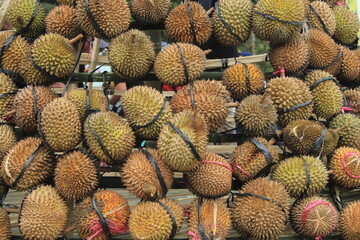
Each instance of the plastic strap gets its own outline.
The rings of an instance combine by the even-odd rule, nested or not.
[[[245,174],[248,179],[251,179],[252,178],[249,173],[239,166],[233,163],[230,163],[232,166],[238,169],[244,174]]]
[[[16,32],[15,33],[8,37],[5,42],[3,46],[1,47],[0,54],[1,58],[0,59],[0,64],[2,61],[2,57],[4,53],[8,48],[12,42],[16,39],[19,34],[20,33]]]
[[[194,92],[193,88],[194,90],[194,83],[193,80],[190,84],[190,93],[191,105],[194,110],[195,107],[195,103]]]
[[[318,151],[323,144],[324,143],[327,129],[324,127],[321,132],[321,135],[315,140],[314,144],[311,149],[312,152],[314,152]]]
[[[249,70],[247,65],[246,63],[240,63],[243,64],[243,65],[245,69],[246,75],[245,74],[246,78],[246,84],[247,94],[250,95],[251,93],[251,86],[250,81]]]
[[[304,107],[309,105],[313,103],[314,100],[312,100],[310,101],[296,105],[288,109],[282,109],[278,111],[278,114],[282,114],[293,111],[301,107]]]
[[[236,38],[239,42],[243,42],[243,41],[238,35],[233,32],[231,26],[227,23],[226,22],[223,18],[220,12],[219,6],[219,2],[218,0],[215,4],[215,13],[216,13],[218,17],[221,22],[230,33],[232,36]]]
[[[110,160],[110,161],[115,162],[113,158],[112,158],[110,154],[102,142],[99,136],[95,130],[91,127],[89,122],[87,122],[87,125],[90,130],[95,137],[97,141],[97,142],[104,153]]]
[[[0,127],[1,125],[5,125],[14,126],[12,127],[16,126],[16,124],[8,122],[0,122]]]
[[[158,165],[155,159],[147,150],[143,149],[141,149],[142,152],[146,157],[149,161],[153,168],[156,174],[160,184],[162,191],[163,196],[167,195],[168,189],[165,182],[164,178]]]
[[[257,11],[253,11],[257,14],[270,19],[273,20],[283,23],[285,23],[295,25],[301,26],[304,24],[302,23],[290,21],[287,21],[279,19],[270,15]]]
[[[187,4],[187,10],[189,15],[191,30],[191,32],[193,36],[193,43],[196,44],[197,42],[196,35],[196,31],[194,22],[193,15],[190,3],[188,1]]]
[[[310,186],[311,182],[311,178],[308,166],[308,164],[305,158],[301,158],[303,159],[305,172],[306,178],[306,188],[307,190]],[[305,190],[304,195],[306,192]]]
[[[254,138],[252,138],[248,140],[250,141],[263,153],[266,158],[267,161],[270,165],[273,161],[273,158],[271,153],[263,143],[262,143],[258,140]]]
[[[346,165],[345,159],[350,156],[357,156],[359,159],[359,154],[354,152],[347,152],[347,154],[346,152],[342,158],[341,157],[341,162],[343,169],[347,175],[351,178],[356,179],[360,179],[360,175],[356,175],[358,176],[352,174],[348,169]]]
[[[106,74],[109,72],[105,71],[102,73],[103,85],[103,92],[106,98],[107,105],[107,109],[109,109],[109,99],[107,93],[107,91],[110,86],[110,81],[108,80],[106,80]]]
[[[34,107],[33,105],[34,111],[35,122],[37,119],[38,108],[37,105],[37,95],[35,87],[33,85],[32,90],[34,97],[33,101]]]
[[[60,78],[56,77],[57,76],[51,75],[48,71],[47,73],[46,69],[40,66],[36,63],[35,62],[33,58],[31,51],[30,54],[30,58],[31,62],[35,69],[39,71],[47,77],[45,78],[47,78],[55,82],[58,81],[59,81]]]
[[[168,125],[181,137],[190,148],[193,154],[197,160],[202,161],[201,157],[196,149],[194,145],[188,137],[179,129],[172,123],[171,122],[167,122]]]
[[[331,35],[326,25],[319,14],[314,7],[310,4],[309,5],[309,6],[312,12],[316,15],[324,29],[327,34],[331,36]]]
[[[98,207],[96,201],[93,196],[90,196],[91,200],[92,206],[96,213],[99,219],[99,221],[101,225],[102,229],[105,234],[107,240],[111,240],[112,238],[109,228],[108,224],[105,219]]]
[[[0,99],[3,98],[7,97],[11,95],[13,95],[17,93],[17,91],[15,91],[6,93],[0,95]]]
[[[24,175],[26,170],[27,170],[33,160],[39,151],[40,149],[43,145],[43,143],[40,143],[39,145],[28,159],[25,163],[25,164],[19,174],[15,180],[11,185],[11,188],[15,188],[16,187],[18,183]]]
[[[86,93],[86,106],[85,111],[89,111],[91,110],[90,95],[88,87],[86,85],[85,89]]]
[[[175,237],[177,230],[177,225],[175,217],[171,211],[165,204],[158,200],[159,201],[155,201],[157,202],[165,209],[170,216],[170,217],[172,221],[172,228],[171,233],[168,239],[169,240],[175,239],[173,238]]]
[[[48,144],[46,140],[45,133],[44,134],[41,122],[41,115],[43,110],[46,106],[48,104],[45,104],[38,113],[37,116],[37,121],[39,132],[39,134],[42,140],[45,145],[46,146],[51,149],[52,149],[49,144]]]
[[[93,82],[93,74],[106,64],[107,63],[104,63],[102,64],[96,68],[88,74],[87,79],[84,85],[84,88],[88,87],[87,86],[88,81],[89,82]]]
[[[310,90],[312,90],[318,85],[322,82],[329,80],[331,80],[336,83],[336,85],[340,86],[340,84],[337,80],[337,79],[331,76],[329,76],[321,78],[315,82],[311,85],[310,86]]]
[[[322,70],[331,66],[341,59],[342,54],[341,51],[341,50],[339,50],[337,57],[331,62],[325,66],[324,67],[312,68],[307,71],[318,70]]]
[[[233,172],[233,168],[232,170],[231,166],[229,166],[221,162],[211,161],[203,161],[199,163],[209,163],[216,164],[223,167],[227,168],[232,174]]]
[[[99,182],[100,185],[101,180],[100,167],[98,160],[92,155],[83,148],[79,147],[74,149],[76,150],[74,151],[78,151],[82,153],[91,159],[96,168],[97,172],[97,178]],[[98,190],[94,189],[94,192]]]
[[[176,43],[176,44],[178,48],[179,53],[181,58],[181,60],[184,70],[186,81],[187,82],[189,82],[189,74],[185,58],[182,51],[180,46]]]
[[[87,16],[89,19],[91,24],[99,35],[101,35],[102,38],[109,39],[109,38],[105,33],[100,27],[96,21],[90,10],[89,5],[89,0],[85,0],[85,11],[87,15]]]
[[[204,230],[201,223],[201,213],[202,205],[203,201],[202,198],[199,198],[198,201],[198,232],[201,240],[208,240],[208,239],[204,233]]]
[[[18,31],[21,32],[27,33],[30,29],[31,25],[33,22],[35,18],[40,5],[41,0],[37,0],[36,3],[33,13],[27,25],[23,28]]]
[[[152,125],[160,118],[166,107],[167,102],[166,99],[166,98],[164,98],[164,101],[162,106],[160,110],[153,119],[149,122],[143,125],[136,125],[132,127],[136,129],[150,127]]]

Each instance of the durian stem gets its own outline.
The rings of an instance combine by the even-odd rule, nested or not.
[[[76,230],[76,226],[72,226],[67,228],[63,231],[63,233],[61,234],[65,235]]]
[[[5,208],[4,210],[8,213],[14,213],[19,214],[20,213],[20,209],[18,208]]]
[[[209,15],[214,11],[214,8],[212,7],[206,12],[208,16]]]
[[[203,51],[205,55],[206,55],[212,52],[212,50],[210,49],[205,50]]]
[[[259,103],[262,104],[265,100],[267,96],[267,93],[266,90],[262,97]]]
[[[239,102],[233,102],[231,103],[227,103],[226,107],[227,105],[227,108],[238,107],[239,106]]]
[[[70,44],[72,45],[79,41],[80,40],[84,37],[83,34],[80,34],[74,38],[70,40],[69,41]]]
[[[338,134],[343,130],[344,130],[349,126],[345,126],[338,128],[333,131]]]
[[[136,42],[136,34],[134,33],[131,34],[130,43],[135,44]]]
[[[280,73],[280,77],[282,77],[282,78],[286,76],[285,73],[283,66],[280,70],[281,72]]]
[[[274,138],[272,138],[267,142],[272,145],[276,143],[276,139]]]

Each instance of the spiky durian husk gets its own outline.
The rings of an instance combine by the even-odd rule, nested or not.
[[[11,78],[3,73],[0,73],[0,95],[8,93],[10,94],[6,96],[0,98],[0,116],[3,116],[13,109],[12,108],[12,107],[16,92],[17,92],[17,88],[15,84]]]
[[[138,152],[133,152],[128,158],[122,169],[121,179],[125,186],[127,190],[134,194],[136,196],[142,199],[157,198],[162,198],[165,194],[162,190],[160,183],[155,170],[150,161],[144,153]],[[170,168],[170,167],[166,165],[164,161],[161,157],[157,150],[152,149],[148,149],[148,152],[152,155],[156,162],[159,168],[160,172],[164,179],[165,184],[168,189],[171,188],[173,180],[173,173]]]
[[[15,121],[16,125],[26,131],[33,132],[37,132],[37,114],[39,110],[43,108],[43,106],[57,97],[56,93],[52,91],[50,87],[40,86],[34,87],[29,85],[28,87],[21,89],[16,95],[14,100],[13,109],[16,110],[15,117]],[[36,105],[37,112],[35,112],[34,107],[34,103],[36,99]],[[34,89],[36,93],[36,97],[35,99],[34,93]]]
[[[84,127],[84,131],[85,139],[87,143],[92,154],[94,154],[99,160],[104,161],[111,164],[118,163],[124,161],[130,154],[135,143],[135,135],[132,130],[128,122],[123,118],[113,112],[100,112],[89,115],[85,122]],[[112,159],[109,158],[102,149],[98,141],[93,133],[90,128],[92,128],[98,135],[100,140],[108,152]]]
[[[221,156],[214,153],[206,152],[202,155],[202,162],[196,167],[186,174],[187,181],[189,185],[189,190],[196,195],[200,197],[206,197],[213,198],[222,196],[228,194],[231,189],[232,183],[232,170],[230,165],[226,159]]]
[[[65,155],[60,159],[58,160],[55,171],[55,186],[59,194],[66,199],[73,200],[80,200],[91,194],[92,192],[96,190],[99,184],[99,180],[97,174],[97,169],[94,161],[87,155],[82,152],[78,151],[74,151]]]
[[[241,132],[247,136],[257,137],[266,135],[272,130],[277,120],[277,112],[272,100],[268,97],[256,95],[252,95],[242,100],[236,110],[235,117],[236,122]]]
[[[194,93],[205,93],[212,94],[218,96],[222,98],[227,102],[231,101],[231,97],[230,93],[222,83],[221,81],[206,79],[208,80],[203,79],[201,80],[197,80],[193,82],[193,89]],[[187,85],[182,88],[187,88],[190,92],[190,85]]]
[[[312,93],[314,97],[314,112],[318,117],[322,117],[326,119],[329,119],[333,117],[337,114],[342,110],[344,100],[342,95],[341,90],[337,83],[331,80],[327,80],[327,81],[319,83],[317,86],[312,89]],[[320,70],[311,71],[305,78],[305,81],[309,87],[316,82],[321,79],[327,77],[334,77],[330,73]]]
[[[1,176],[1,173],[0,176],[0,201],[5,199],[6,196],[8,192],[9,188],[4,181]]]
[[[96,192],[93,196],[94,199],[98,208],[107,222],[108,226],[112,226],[114,228],[126,231],[128,227],[128,220],[130,213],[130,208],[125,198],[118,193],[113,191],[103,190]],[[103,231],[99,233],[93,229],[95,225],[100,225],[99,218],[96,212],[93,207],[92,202],[90,197],[87,197],[81,202],[76,206],[74,214],[76,227],[78,234],[84,239],[88,238],[95,235],[94,240],[105,240],[107,239]],[[114,236],[119,234],[111,231],[110,229],[110,233]]]
[[[345,5],[341,6],[335,6],[333,9],[335,15],[336,21],[336,29],[334,35],[334,37],[342,43],[346,45],[351,44],[356,40],[356,37],[360,27],[358,16],[348,8],[345,3]]]
[[[286,189],[292,197],[298,197],[303,195],[308,196],[314,195],[324,189],[328,181],[328,173],[326,168],[323,162],[315,157],[307,156],[302,156],[300,157],[295,157],[289,158],[284,161],[280,162],[274,172],[272,173],[271,178],[276,181],[284,185]],[[309,183],[307,182],[306,167],[305,162],[307,163],[310,179]],[[309,184],[309,187],[306,186]]]
[[[23,32],[24,29],[28,24],[33,15],[36,4],[36,0],[13,0],[10,4],[6,13],[6,17],[12,26],[18,31],[22,32],[22,34],[28,37],[35,38],[39,36],[43,32],[45,28],[45,11],[43,6],[41,3],[39,6],[34,19],[27,32]]]
[[[14,130],[13,127],[6,124],[1,125],[1,123],[3,123],[6,121],[0,120],[0,163],[1,163],[4,157],[9,150],[16,144],[17,140],[17,138]]]
[[[14,182],[22,170],[25,164],[31,156],[35,151],[42,143],[41,139],[37,138],[30,137],[20,141],[9,150],[7,154],[4,158],[1,165],[0,173],[7,185],[11,186]],[[55,167],[55,160],[54,156],[46,146],[41,146],[38,151],[34,158],[22,177],[18,182],[14,188],[19,191],[23,191],[28,190],[36,186],[45,182],[52,175]]]
[[[253,64],[248,64],[238,63],[230,67],[225,70],[223,76],[223,83],[231,94],[234,99],[240,101],[246,97],[252,94],[261,94],[264,90],[264,83],[265,77],[263,73],[257,66]],[[248,79],[246,78],[248,74]]]
[[[63,97],[61,98],[57,98],[46,104],[40,114],[41,120],[41,127],[46,143],[55,151],[68,151],[73,149],[79,144],[82,139],[80,118],[75,105],[69,100]],[[40,125],[38,123],[38,128]]]
[[[360,176],[360,158],[359,160],[360,152],[358,149],[354,148],[345,147],[341,147],[336,149],[333,154],[330,160],[330,169],[332,172],[331,176],[337,184],[345,188],[355,188],[360,187],[360,179],[355,177]]]
[[[247,193],[255,194],[272,200],[277,202],[277,203],[252,196],[247,196],[237,197],[231,207],[233,228],[240,234],[240,236],[245,239],[264,240],[278,239],[279,235],[284,231],[289,212],[290,202],[289,196],[284,187],[280,183],[263,178],[259,178],[249,182],[241,189],[240,194]],[[255,221],[252,219],[258,219]],[[282,206],[281,208],[278,204]]]
[[[57,0],[58,3],[62,5],[73,6],[71,7],[75,6],[75,4],[76,0]]]
[[[189,171],[199,164],[199,160],[195,157],[190,148],[178,133],[177,133],[168,125],[164,125],[160,133],[157,144],[160,154],[166,163],[173,169],[177,171]],[[194,145],[197,151],[201,155],[205,151],[208,139],[207,140],[208,130],[204,119],[199,113],[188,111],[184,111],[174,115],[175,116],[169,121],[172,123],[189,138]]]
[[[22,234],[25,239],[43,239],[54,240],[61,234],[64,229],[68,219],[68,208],[65,202],[52,186],[40,186],[33,191],[28,195],[24,199],[20,216],[20,222],[19,227]]]
[[[85,0],[76,0],[76,18],[80,25],[83,31],[87,34],[94,37],[101,38],[106,38],[110,39],[117,36],[128,29],[130,22],[131,15],[130,14],[130,10],[127,1],[123,0],[89,0],[88,3],[89,9],[91,12],[100,29],[103,31],[106,36],[102,36],[93,26],[86,12],[85,4]]]
[[[56,33],[61,35],[67,38],[71,39],[75,37],[81,33],[81,29],[79,24],[80,23],[76,21],[75,14],[76,12],[74,7],[71,7],[66,5],[62,5],[56,7],[50,11],[46,18],[46,26],[47,32],[52,33]]]
[[[353,89],[348,89],[344,91],[343,90],[343,94],[346,99],[348,106],[349,106],[354,109],[353,113],[357,115],[359,115],[360,109],[360,88],[357,88]]]
[[[138,204],[132,212],[129,221],[129,226],[132,237],[136,240],[144,239],[153,240],[165,240],[169,239],[172,229],[173,222],[167,210],[157,202],[145,201]],[[183,209],[178,203],[171,199],[159,199],[163,204],[167,206],[174,216],[177,227],[176,232],[177,232],[181,229],[183,221]]]
[[[337,225],[338,221],[338,215],[337,211],[330,201],[321,197],[315,196],[313,197],[306,198],[299,200],[293,205],[290,213],[292,226],[296,233],[307,238],[312,239],[320,236],[325,237],[332,233],[335,229]]]
[[[309,27],[323,31],[331,35],[331,37],[334,33],[336,28],[336,22],[335,15],[333,11],[329,5],[325,2],[321,1],[314,1],[310,3],[310,6],[313,7],[319,16],[318,16],[311,10],[309,10],[309,14],[307,14],[307,21],[309,25]],[[326,29],[324,28],[323,24],[325,25]]]
[[[360,201],[354,201],[347,205],[342,211],[340,215],[339,222],[339,229],[341,233],[342,238],[345,240],[355,240],[359,238],[360,234]]]
[[[232,33],[225,26],[216,13],[213,13],[212,20],[214,31],[215,38],[223,45],[228,46],[237,46],[246,41],[249,37],[251,32],[252,22],[252,2],[249,0],[223,0],[219,2],[219,12],[224,21],[230,26]],[[234,37],[235,33],[238,37]]]
[[[201,76],[205,69],[205,62],[206,58],[204,52],[198,47],[194,45],[185,43],[179,43],[175,44],[171,44],[165,47],[157,56],[155,60],[154,67],[154,71],[159,80],[166,84],[174,86],[182,85],[188,83],[185,81],[193,81]],[[189,79],[186,79],[185,71],[179,49],[183,55],[188,72]]]
[[[311,92],[308,87],[304,82],[299,79],[290,77],[280,77],[272,79],[268,84],[268,88],[266,90],[278,111],[278,117],[279,123],[283,126],[285,126],[291,122],[297,120],[307,119],[311,116],[313,108],[313,104],[312,103],[308,105],[298,108],[292,111],[284,112],[279,112],[284,110],[289,109],[300,104],[306,103],[312,101],[313,97]]]
[[[339,146],[353,147],[359,149],[360,147],[360,119],[355,115],[348,113],[344,114],[340,114],[333,118],[331,122],[330,123],[330,128],[336,129],[341,128],[341,130],[339,133],[340,136],[339,141]]]
[[[255,144],[250,141],[247,141],[242,144],[236,147],[230,158],[230,162],[232,163],[232,167],[234,172],[234,176],[241,181],[245,182],[251,179],[257,175],[261,170],[269,164],[264,154]],[[280,160],[278,151],[274,145],[273,147],[271,143],[264,138],[255,138],[259,141],[268,149],[272,157],[272,161],[276,163]]]
[[[10,224],[10,219],[8,215],[4,209],[2,208],[0,208],[0,239],[5,240],[10,240],[11,229]],[[0,198],[1,200],[1,196]]]
[[[163,21],[167,16],[171,9],[171,1],[169,0],[132,0],[131,3],[131,7],[130,5],[132,15],[135,19],[141,23],[146,24],[155,24]]]
[[[204,235],[209,239],[214,239],[225,240],[231,229],[231,221],[230,212],[226,205],[222,199],[202,199],[201,211],[200,216],[201,216],[200,221],[204,231]],[[198,230],[199,219],[198,217],[199,209],[198,207],[199,199],[195,199],[191,204],[189,211],[188,227],[188,231],[194,233],[196,237],[200,238],[199,229]]]
[[[360,60],[356,53],[345,47],[340,47],[342,55],[341,62],[341,68],[340,72],[338,76],[341,80],[350,81],[354,81],[358,78],[360,70]]]

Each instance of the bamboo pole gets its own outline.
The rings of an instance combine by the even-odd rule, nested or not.
[[[99,52],[100,50],[100,45],[101,39],[99,38],[95,38],[93,42],[92,53],[90,63],[89,72],[93,71],[96,67],[98,63]],[[88,83],[88,88],[91,89],[93,88],[93,83]]]

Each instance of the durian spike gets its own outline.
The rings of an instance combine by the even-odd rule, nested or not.
[[[20,209],[18,208],[4,208],[4,210],[8,213],[14,213],[19,214],[20,213]]]
[[[261,105],[263,103],[267,96],[267,93],[266,90],[259,102]]]
[[[76,226],[72,226],[67,228],[61,233],[64,235],[68,234],[69,233],[74,231],[75,229],[76,231]]]
[[[210,49],[205,50],[203,51],[205,55],[206,55],[212,52],[212,50]]]
[[[348,129],[348,126],[345,126],[338,128],[333,131],[338,134],[341,132],[341,131],[346,129],[347,127]]]
[[[276,143],[276,139],[274,138],[272,138],[267,142],[272,145]]]
[[[239,102],[231,102],[233,103],[228,103],[226,104],[227,108],[238,107],[239,106]]]
[[[135,44],[136,42],[136,34],[134,33],[131,34],[130,43]]]
[[[156,195],[157,189],[155,185],[154,187],[154,185],[150,183],[146,183],[142,189],[145,193],[152,197],[153,197]]]
[[[106,112],[107,111],[107,107],[104,101],[102,101],[100,108],[100,112]]]
[[[214,11],[214,7],[211,7],[207,12],[206,11],[207,15],[209,15]]]
[[[72,45],[79,41],[80,40],[84,37],[83,34],[80,34],[74,38],[70,40],[69,41],[70,44]]]
[[[333,170],[329,170],[326,172],[330,175],[333,174]]]
[[[148,0],[150,4],[154,7],[156,7],[155,2],[154,4],[154,0]]]

